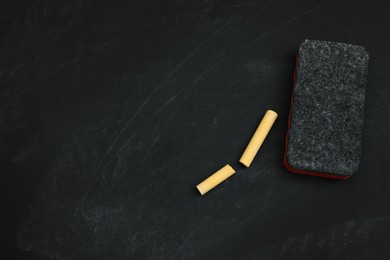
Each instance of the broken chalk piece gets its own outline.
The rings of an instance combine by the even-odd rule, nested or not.
[[[239,161],[244,165],[247,167],[249,167],[264,141],[269,132],[272,127],[278,116],[279,115],[275,112],[271,110],[267,110],[264,116],[248,145]]]
[[[209,177],[199,184],[196,187],[202,195],[203,195],[215,187],[228,178],[235,173],[235,170],[228,164],[222,168]]]

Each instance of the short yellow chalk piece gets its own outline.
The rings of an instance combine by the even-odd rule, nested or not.
[[[203,195],[212,189],[231,176],[235,173],[235,170],[228,164],[222,168],[209,177],[199,184],[196,187],[202,195]]]
[[[267,110],[263,118],[254,134],[242,156],[239,161],[248,168],[250,166],[253,160],[263,143],[265,139],[277,118],[278,114],[275,112],[271,110]]]

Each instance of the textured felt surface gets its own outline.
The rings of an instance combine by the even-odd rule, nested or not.
[[[300,45],[296,73],[296,82],[293,92],[293,102],[290,117],[290,127],[288,133],[288,147],[286,155],[287,161],[292,167],[302,170],[349,176],[358,170],[361,152],[361,138],[363,123],[363,114],[365,95],[365,88],[367,80],[369,53],[363,47],[354,45],[324,41],[307,40]]]

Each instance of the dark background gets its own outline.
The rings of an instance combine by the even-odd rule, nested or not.
[[[324,259],[390,259],[390,177],[388,167],[390,140],[390,48],[390,10],[384,1],[331,0],[271,1],[187,1],[61,1],[36,0],[32,1],[3,1],[0,5],[0,175],[2,259]],[[294,66],[294,53],[305,38],[336,41],[366,46],[371,55],[365,109],[362,158],[359,171],[349,180],[337,181],[291,174],[281,165]],[[279,118],[251,167],[246,170],[238,164],[238,160],[267,108],[279,112]],[[202,198],[195,189],[195,185],[228,162],[238,171],[236,175]]]

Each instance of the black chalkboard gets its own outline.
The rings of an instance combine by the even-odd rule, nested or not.
[[[390,177],[387,165],[390,143],[389,9],[386,1],[331,0],[263,1],[211,1],[207,0],[187,1],[10,1],[0,4],[0,146],[2,259],[342,259],[390,259]],[[282,163],[296,50],[306,38],[364,45],[370,53],[369,76],[366,95],[362,158],[359,171],[349,180],[339,181],[295,175],[286,171]],[[237,162],[267,108],[279,112],[279,117],[251,167],[246,169]],[[228,162],[238,173],[203,197],[195,189],[196,184]]]

